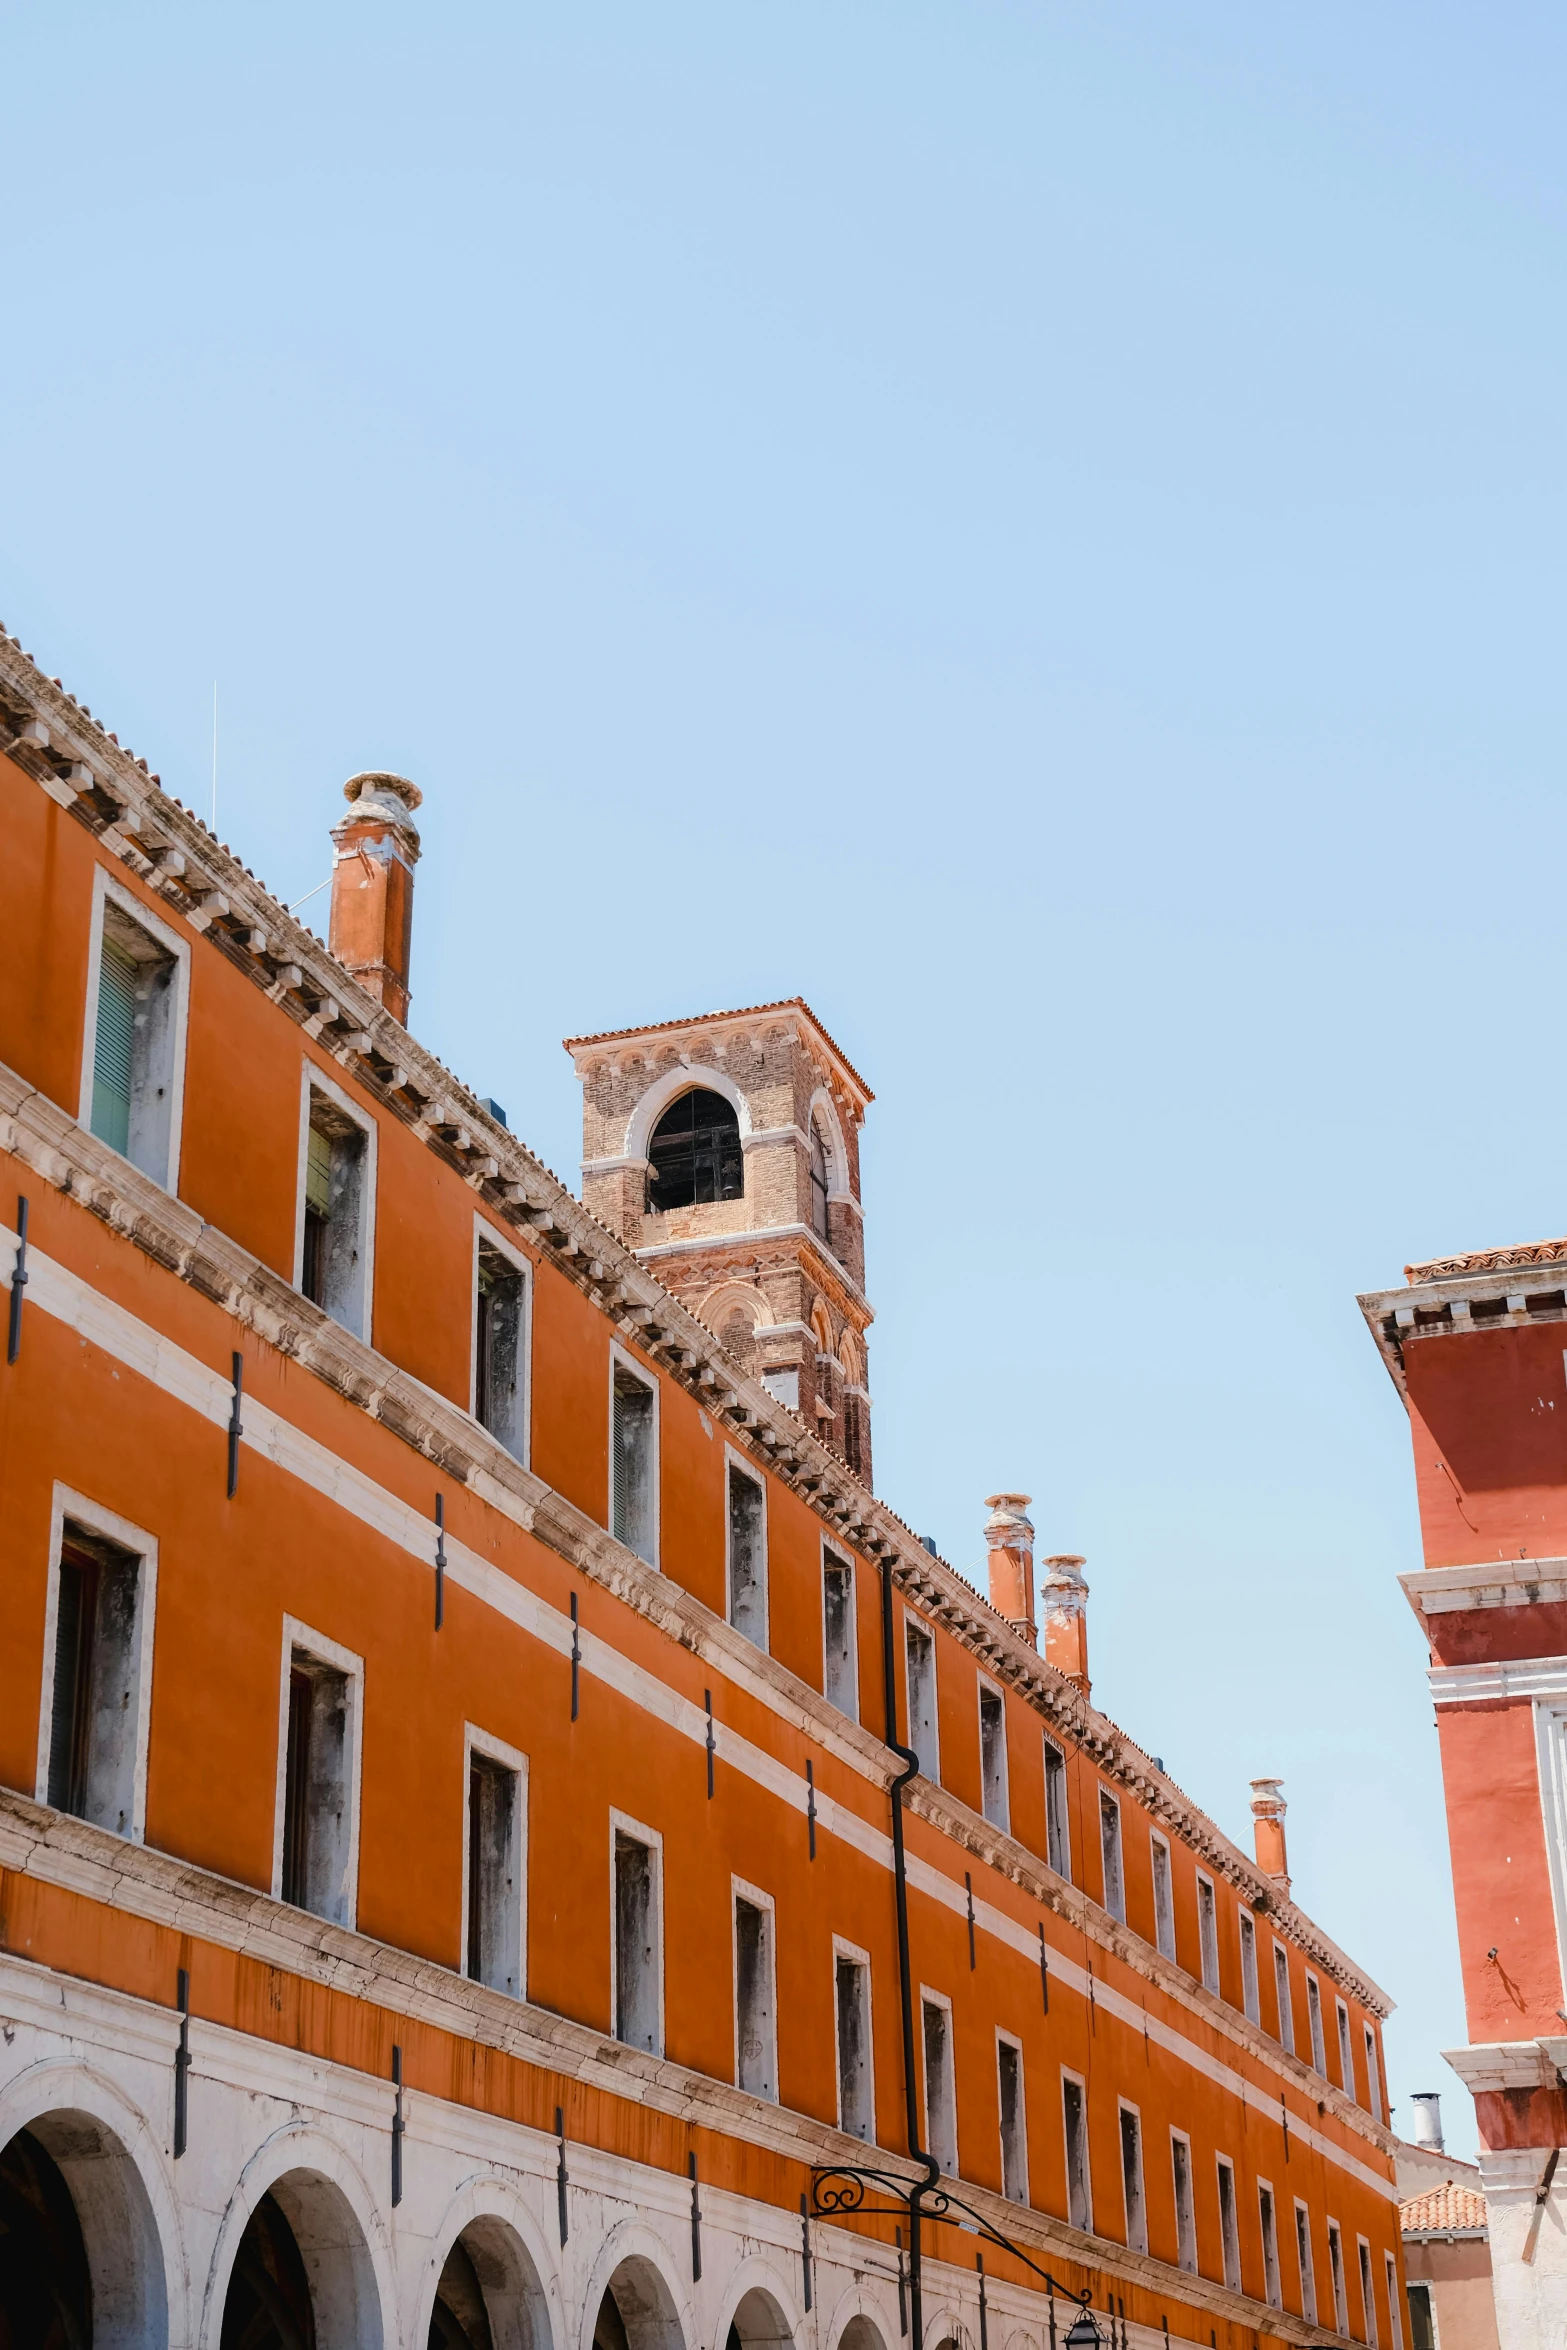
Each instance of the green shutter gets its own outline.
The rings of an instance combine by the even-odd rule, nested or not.
[[[312,1124],[307,1133],[306,1205],[324,1219],[330,1215],[330,1197],[332,1150],[330,1137]]]
[[[102,942],[97,1013],[91,1126],[93,1133],[120,1153],[128,1153],[136,999],[137,966],[133,958],[106,936]]]

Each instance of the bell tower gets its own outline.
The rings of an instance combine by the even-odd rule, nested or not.
[[[858,1132],[873,1095],[804,1002],[797,998],[751,1009],[566,1040],[584,1092],[583,1200],[715,1333],[738,1364],[793,1409],[868,1486],[872,1475],[865,1333],[873,1316],[865,1294]]]

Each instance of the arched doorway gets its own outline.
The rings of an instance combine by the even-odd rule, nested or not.
[[[792,2336],[786,2319],[777,2301],[763,2289],[754,2287],[743,2295],[735,2310],[728,2332],[725,2350],[792,2350]]]
[[[87,2251],[78,2214],[60,2168],[39,2139],[24,2128],[0,2152],[0,2343],[8,2350],[85,2350],[92,2340],[92,2296]]]
[[[658,1213],[688,1206],[742,1198],[744,1194],[744,1159],[737,1115],[730,1102],[706,1088],[694,1088],[679,1096],[662,1114],[648,1144],[649,1175],[647,1201],[649,1212]]]
[[[264,2193],[250,2216],[237,2251],[225,2302],[220,2350],[317,2350],[314,2314],[304,2260],[290,2224],[274,2196]]]
[[[297,2168],[276,2175],[247,2211],[223,2288],[220,2350],[383,2350],[380,2290],[363,2228],[343,2187],[317,2169]]]
[[[549,2350],[549,2327],[536,2271],[513,2228],[492,2213],[473,2218],[456,2237],[442,2266],[427,2336],[427,2350]]]
[[[592,2350],[685,2350],[679,2320],[668,2286],[650,2261],[635,2256],[622,2262],[615,2270],[601,2300],[594,2327]]]

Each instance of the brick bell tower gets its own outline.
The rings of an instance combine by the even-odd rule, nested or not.
[[[860,1126],[873,1095],[802,1000],[793,999],[751,1009],[565,1040],[584,1088],[583,1202],[657,1273],[659,1279],[714,1331],[736,1362],[800,1415],[868,1486],[872,1475],[865,1334],[873,1314],[865,1297],[858,1144]]]

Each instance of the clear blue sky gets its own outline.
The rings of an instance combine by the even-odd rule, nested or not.
[[[1453,2141],[1470,2142],[1467,2101],[1437,2052],[1464,2037],[1424,1647],[1394,1580],[1419,1557],[1404,1418],[1353,1302],[1416,1256],[1563,1230],[1561,736],[1566,18],[1546,6],[823,4],[203,8],[59,5],[2,11],[8,271],[0,618],[188,799],[204,802],[220,681],[220,830],[288,898],[323,878],[342,778],[385,762],[426,788],[413,1004],[418,1032],[574,1179],[578,1112],[562,1034],[804,992],[878,1091],[865,1154],[879,1489],[969,1568],[990,1490],[1031,1490],[1042,1546],[1088,1554],[1096,1695],[1234,1835],[1248,1839],[1247,1780],[1284,1775],[1297,1894],[1400,2002],[1388,2039],[1395,2094],[1442,2087]]]

